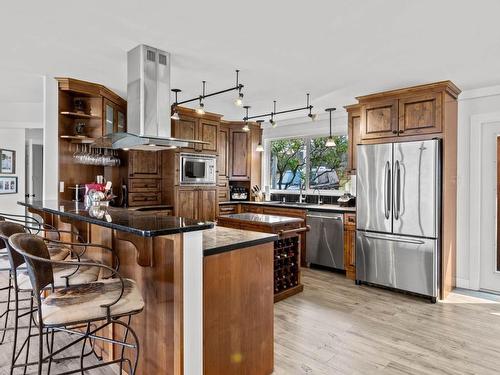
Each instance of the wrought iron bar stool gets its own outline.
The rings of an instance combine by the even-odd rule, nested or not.
[[[7,221],[0,222],[0,243],[5,242],[8,257],[10,262],[11,274],[18,276],[12,278],[14,301],[14,336],[11,363],[11,374],[14,367],[21,367],[24,365],[15,365],[24,348],[26,348],[26,359],[29,354],[29,334],[24,341],[19,351],[17,351],[18,333],[18,329],[31,327],[19,327],[18,323],[20,318],[27,314],[19,314],[19,302],[25,300],[19,298],[19,293],[27,292],[31,293],[32,289],[30,280],[26,271],[19,268],[24,265],[24,258],[11,248],[8,242],[8,238],[12,235],[18,233],[25,233],[26,227],[20,224]],[[53,268],[55,280],[55,287],[57,288],[89,283],[98,279],[100,268],[84,266],[76,268],[69,273],[67,269],[56,266]],[[98,244],[80,243],[73,244],[86,248],[90,246],[94,247],[98,247],[111,252],[116,260],[114,262],[116,271],[119,266],[118,258],[112,249]],[[77,259],[72,259],[68,261],[80,261],[84,251],[74,254]],[[56,242],[58,246],[72,246],[73,243]],[[87,355],[93,353],[98,357],[94,350],[92,341],[90,342],[91,350]],[[52,240],[43,238],[45,242],[52,243]],[[94,261],[84,259],[87,263]],[[27,301],[32,301],[32,298],[28,298]],[[59,259],[50,258],[54,261]],[[29,310],[33,310],[32,305]]]
[[[84,267],[93,267],[97,264],[86,262],[68,262],[51,260],[45,241],[41,238],[31,234],[22,233],[12,235],[9,239],[9,245],[16,251],[24,257],[31,283],[33,287],[33,298],[37,304],[36,317],[38,328],[38,374],[41,375],[44,363],[48,365],[46,374],[49,374],[54,357],[76,344],[82,343],[79,369],[65,372],[58,375],[85,371],[114,364],[120,364],[120,374],[125,362],[129,366],[130,375],[136,374],[139,352],[139,340],[130,325],[131,317],[143,310],[144,304],[141,294],[133,280],[122,278],[116,270],[103,264],[96,265],[110,272],[116,278],[96,281],[85,284],[72,286],[61,289],[55,289],[55,281],[52,269],[54,265],[77,268]],[[121,354],[119,358],[88,366],[84,366],[84,354],[86,342],[92,340],[100,340],[121,346]],[[71,333],[78,338],[54,351],[54,334],[58,331]],[[125,331],[122,339],[104,337],[97,334],[101,330],[112,325],[121,326]],[[44,356],[44,347],[43,342],[45,331],[50,331],[50,342],[48,354]],[[125,348],[135,352],[134,358],[130,359],[125,357]],[[47,297],[42,299],[42,291],[49,287],[53,291]],[[83,324],[87,327],[84,333],[73,328]],[[91,329],[91,324],[96,324],[96,327]],[[119,319],[126,318],[126,322]]]

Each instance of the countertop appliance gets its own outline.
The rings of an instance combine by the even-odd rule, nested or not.
[[[355,197],[349,193],[345,193],[345,194],[339,197],[337,201],[340,207],[354,207],[356,202],[356,197]]]
[[[193,154],[181,153],[179,158],[180,162],[180,185],[216,185],[216,155]]]
[[[344,270],[344,238],[343,217],[343,213],[317,212],[307,212],[307,223],[310,227],[310,230],[306,237],[306,261],[311,264],[325,266],[330,268]]]
[[[356,280],[381,285],[428,296],[435,302],[439,292],[439,263],[441,203],[441,161],[439,140],[420,141],[366,145],[358,145],[357,186],[356,276]]]
[[[233,201],[248,201],[249,199],[249,192],[247,188],[238,186],[231,186],[230,191],[230,200]]]

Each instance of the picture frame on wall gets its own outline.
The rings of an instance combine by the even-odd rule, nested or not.
[[[18,177],[2,176],[0,176],[0,194],[16,194],[18,191]]]
[[[15,173],[16,151],[12,150],[4,149],[0,149],[0,173],[5,174],[13,174]]]

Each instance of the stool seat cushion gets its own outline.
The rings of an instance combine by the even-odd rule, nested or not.
[[[81,266],[74,275],[68,278],[69,285],[74,285],[87,284],[98,280],[100,269],[99,267]],[[54,286],[58,288],[66,286],[66,280],[65,276],[72,274],[76,269],[76,267],[66,267],[58,265],[53,265],[54,281]],[[18,272],[17,280],[19,289],[23,291],[31,290],[32,287],[27,270]],[[89,262],[98,263],[97,261],[86,259],[82,259],[82,262]],[[75,260],[71,260],[67,262],[78,262]]]
[[[71,251],[71,249],[67,247],[62,245],[54,244],[49,243],[47,246],[51,260],[59,261],[64,260],[70,255]]]
[[[121,283],[119,279],[106,279],[84,285],[74,286],[57,290],[42,301],[42,317],[44,325],[49,326],[61,326],[106,319],[107,315],[107,309],[99,306],[110,303],[114,301],[119,297],[121,290]],[[117,317],[134,314],[140,312],[144,307],[144,302],[140,292],[135,282],[129,279],[123,279],[125,285],[124,292],[120,300],[114,305],[110,309],[112,317]]]

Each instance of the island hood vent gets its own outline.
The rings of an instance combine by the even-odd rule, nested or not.
[[[95,147],[121,149],[159,150],[180,147],[186,147],[190,144],[203,144],[207,142],[171,138],[170,73],[170,54],[162,50],[144,45],[139,45],[127,53],[127,133],[114,133],[106,135],[95,142]]]

